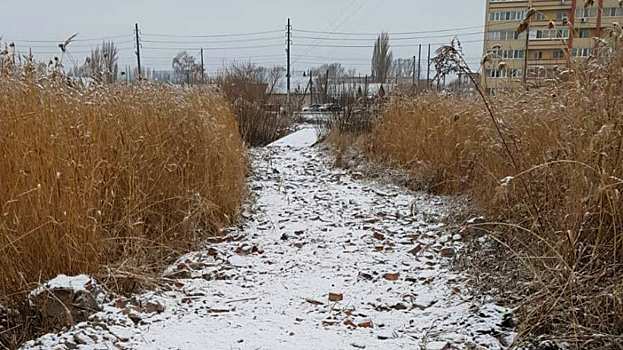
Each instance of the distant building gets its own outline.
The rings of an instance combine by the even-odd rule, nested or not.
[[[612,26],[614,22],[623,22],[623,11],[618,0],[596,0],[593,6],[585,8],[583,0],[487,0],[486,28],[484,42],[485,53],[494,52],[483,68],[482,84],[492,92],[498,89],[508,87],[521,82],[525,76],[528,83],[534,84],[553,75],[558,68],[564,67],[567,63],[567,57],[574,59],[581,59],[600,54],[605,50],[595,38],[606,38],[609,33],[606,29]],[[516,29],[530,7],[539,11],[530,19],[530,31],[518,35]]]

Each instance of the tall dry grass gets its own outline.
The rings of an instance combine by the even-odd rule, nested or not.
[[[129,268],[146,266],[151,270],[195,246],[203,237],[236,220],[245,190],[245,152],[235,118],[227,101],[218,94],[208,90],[148,85],[104,85],[85,88],[67,82],[57,69],[27,69],[27,65],[5,56],[0,85],[0,302],[19,302],[35,283],[60,274],[98,273],[104,266]]]
[[[623,51],[619,50],[611,58],[593,59],[578,64],[540,89],[511,91],[491,101],[494,117],[508,146],[507,150],[480,97],[442,97],[433,93],[412,97],[395,97],[370,137],[367,149],[369,157],[409,170],[419,178],[421,188],[437,193],[470,195],[477,210],[484,212],[492,223],[479,227],[497,232],[498,239],[515,253],[522,265],[532,276],[529,298],[521,306],[521,340],[538,335],[568,343],[575,348],[621,348],[623,341],[623,183]]]

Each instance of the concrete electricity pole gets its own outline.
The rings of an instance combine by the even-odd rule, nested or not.
[[[287,100],[288,104],[290,102],[291,80],[291,39],[292,35],[291,31],[292,27],[291,25],[290,18],[288,18],[287,31],[287,70]]]
[[[201,49],[201,74],[202,84],[205,84],[205,80],[204,73],[205,75],[204,57],[204,51],[202,47]]]
[[[139,27],[138,23],[135,23],[136,44],[136,51],[138,70],[138,79],[140,82],[142,76],[141,72],[141,65],[140,46]]]

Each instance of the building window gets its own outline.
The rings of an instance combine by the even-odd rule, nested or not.
[[[493,53],[499,56],[499,58],[508,60],[513,59],[523,59],[525,56],[525,50],[523,49],[519,49],[501,50],[497,49],[499,50],[490,50],[489,53]]]
[[[560,59],[564,58],[564,51],[559,49],[557,50],[555,50],[553,54],[555,60],[556,59]]]
[[[598,13],[598,8],[594,7],[590,7],[592,8],[581,8],[576,10],[576,18],[592,18],[597,17]]]
[[[505,69],[487,69],[486,72],[486,77],[491,78],[518,78],[522,77],[523,73],[523,69],[519,68],[509,68]]]
[[[535,51],[533,55],[533,58],[536,59],[542,59],[542,51]]]
[[[521,40],[525,39],[525,32],[517,35],[516,30],[499,30],[497,31],[488,31],[487,36],[488,40],[497,41],[504,41],[517,40],[521,39]]]
[[[536,16],[536,20],[542,21],[547,19],[547,18],[543,13],[539,12],[537,12]]]
[[[556,18],[558,20],[563,20],[564,18],[568,18],[568,12],[566,11],[559,11],[558,13],[557,11]]]
[[[489,14],[489,20],[492,21],[518,21],[522,20],[525,14],[525,10],[514,10],[512,11],[491,11]]]
[[[530,39],[544,40],[567,39],[569,38],[569,29],[533,29],[530,33]]]
[[[592,55],[593,53],[593,48],[573,48],[572,51],[572,56],[575,57],[588,57]]]
[[[589,38],[589,29],[587,28],[580,28],[578,34],[579,38]]]
[[[620,17],[622,13],[622,9],[619,7],[605,7],[607,8],[603,8],[603,15],[606,17]]]

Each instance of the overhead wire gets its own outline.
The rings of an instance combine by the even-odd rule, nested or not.
[[[149,43],[168,44],[174,43],[177,44],[213,44],[232,43],[249,42],[253,42],[261,40],[269,41],[278,40],[282,40],[282,36],[270,36],[272,37],[267,37],[247,39],[232,40],[222,41],[180,41],[148,40],[141,40],[141,42]]]
[[[140,35],[144,36],[163,37],[189,38],[210,38],[227,37],[250,36],[277,33],[277,32],[281,33],[282,31],[280,28],[275,30],[264,31],[258,32],[240,33],[228,34],[201,35],[177,35],[169,34],[147,33],[143,33]]]
[[[284,32],[280,29],[274,30],[242,33],[203,35],[180,35],[160,33],[141,33],[141,43],[146,44],[142,49],[148,51],[198,51],[202,49],[207,51],[247,50],[284,47],[280,44],[269,44],[270,41],[282,40],[282,36],[272,36],[266,34]],[[329,27],[333,26],[334,31],[317,31],[298,29],[293,29],[294,32],[317,34],[321,35],[307,35],[295,36],[296,41],[313,40],[309,45],[295,42],[294,47],[307,46],[295,59],[293,64],[299,63],[306,64],[319,64],[331,58],[332,54],[339,49],[354,49],[373,48],[373,45],[343,45],[344,42],[355,42],[372,41],[361,36],[378,35],[374,33],[356,32],[347,33],[335,31],[341,27],[360,11],[370,0],[357,4],[357,0],[353,0],[332,23]],[[405,42],[412,41],[459,36],[483,35],[484,31],[459,32],[465,30],[479,28],[487,28],[496,24],[489,26],[477,26],[420,31],[402,32],[390,32],[390,35],[400,36],[391,40],[405,43],[392,45],[393,48],[414,47],[420,44]],[[81,50],[79,48],[94,47],[97,41],[102,41],[123,38],[129,39],[117,43],[119,52],[128,52],[136,48],[123,46],[134,43],[133,34],[124,34],[97,38],[73,39],[67,50],[66,55],[90,54],[90,50]],[[282,60],[276,61],[283,56],[277,54],[257,55],[248,55],[241,54],[230,57],[228,55],[217,57],[204,57],[205,61],[216,63],[222,61],[246,60],[260,64],[282,64]],[[59,55],[63,54],[60,49],[37,51],[36,49],[54,48],[46,43],[60,44],[64,40],[12,40],[11,42],[40,44],[45,45],[28,45],[32,50],[33,54],[50,54]],[[339,57],[334,60],[353,66],[368,66],[369,58],[354,58]],[[173,58],[154,55],[141,56],[148,62],[153,62],[158,65],[164,65]],[[322,56],[307,54],[315,48],[334,48],[329,56]],[[118,59],[122,62],[133,61],[133,57],[124,55]],[[341,45],[333,45],[322,41],[341,41]],[[238,43],[246,43],[255,41],[258,45],[234,45]],[[234,38],[231,40],[211,40],[207,38]],[[482,42],[482,40],[468,40],[461,43],[469,43]],[[196,40],[177,40],[173,38],[195,38]],[[420,35],[429,33],[447,33],[438,35]],[[212,44],[214,46],[200,47],[201,44]],[[431,43],[431,45],[442,45],[447,43]],[[350,10],[354,10],[345,17],[343,16]],[[357,38],[350,38],[351,34]]]
[[[481,29],[483,28],[501,25],[506,25],[509,23],[518,23],[518,21],[501,21],[492,23],[485,25],[462,27],[439,29],[420,31],[398,32],[387,32],[388,35],[392,36],[409,35],[426,34],[446,32],[450,32],[475,29]],[[377,37],[379,33],[354,32],[350,33],[346,32],[339,32],[333,31],[329,32],[325,31],[319,31],[299,29],[293,29],[294,32],[298,32],[318,34],[339,35],[367,36]]]
[[[293,65],[297,63],[303,55],[307,54],[310,50],[313,50],[316,46],[317,45],[323,41],[319,39],[316,43],[309,46],[300,54],[294,59]],[[342,26],[366,4],[367,4],[368,0],[365,1],[367,2],[365,2],[359,6],[356,10],[347,17],[336,27],[333,29],[336,30],[338,29]],[[330,27],[344,14],[356,3],[356,0],[352,0],[354,1],[344,10],[342,12],[332,23],[329,27]]]
[[[77,37],[71,40],[71,42],[77,42],[98,41],[102,41],[121,38],[130,37],[134,34],[124,34],[120,35],[105,37],[95,38],[81,39]],[[15,39],[4,39],[5,41],[19,43],[19,42],[30,43],[62,43],[66,41],[70,37],[58,40],[37,40]]]
[[[333,45],[322,44],[316,46],[318,47],[333,48],[374,48],[374,45]],[[419,45],[420,44],[402,44],[400,45],[391,45],[392,48],[403,47],[415,47]],[[470,40],[466,41],[461,41],[461,43],[471,43],[480,42],[483,40]],[[435,45],[442,45],[449,44],[446,42],[441,42],[439,43],[428,43],[426,44]]]
[[[196,50],[198,51],[202,49],[205,51],[224,50],[252,49],[278,47],[282,47],[281,43],[276,45],[265,45],[243,46],[221,47],[194,47],[196,48],[188,47],[142,47],[142,49],[147,50],[166,50],[185,51],[183,50],[189,51]]]

